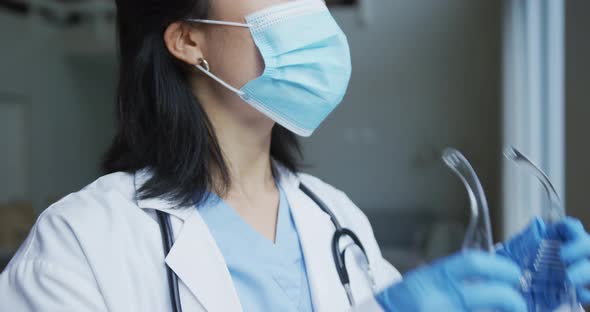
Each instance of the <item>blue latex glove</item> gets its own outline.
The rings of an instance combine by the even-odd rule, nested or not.
[[[521,232],[506,242],[503,243],[499,249],[497,249],[497,254],[507,257],[517,263],[521,269],[527,268],[531,263],[536,255],[540,243],[547,234],[547,229],[545,223],[539,218],[535,218],[528,226],[525,230]]]
[[[579,220],[572,218],[568,218],[556,224],[555,228],[562,238],[564,242],[561,248],[561,258],[567,266],[567,274],[569,279],[576,288],[577,292],[578,300],[582,305],[586,305],[590,304],[590,291],[585,287],[590,286],[590,262],[588,259],[590,256],[590,236],[585,230],[582,224]]]
[[[454,255],[436,262],[431,265],[420,268],[407,274],[402,281],[386,289],[376,296],[377,301],[385,311],[397,312],[406,311],[468,311],[481,310],[506,311],[526,311],[526,304],[515,288],[518,284],[521,273],[517,265],[507,259],[476,251],[469,251]]]
[[[574,290],[568,284],[565,268],[559,265],[555,268],[551,266],[545,266],[537,267],[534,265],[542,240],[547,239],[561,241],[561,236],[557,232],[554,225],[547,225],[539,218],[535,218],[524,231],[503,244],[501,248],[497,250],[497,254],[505,256],[516,262],[524,273],[521,292],[527,303],[529,311],[552,311],[570,299],[570,293],[567,288]]]
[[[518,264],[522,270],[530,269],[540,243],[543,238],[557,239],[563,242],[561,249],[561,256],[563,261],[566,266],[566,276],[564,277],[552,272],[544,276],[549,282],[552,278],[556,283],[567,277],[576,289],[578,301],[583,305],[590,304],[590,292],[586,288],[590,283],[590,261],[587,260],[590,255],[590,237],[579,220],[572,218],[567,218],[554,224],[547,225],[539,218],[535,218],[525,230],[508,241],[503,244],[501,248],[497,250],[497,254],[505,256],[509,258]],[[559,302],[545,302],[551,307],[556,308]],[[524,296],[530,306],[533,298],[528,296]],[[541,299],[549,300],[549,297]]]

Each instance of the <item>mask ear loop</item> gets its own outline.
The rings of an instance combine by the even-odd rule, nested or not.
[[[201,59],[199,63],[195,65],[200,71],[219,83],[226,88],[240,96],[246,94],[242,91],[232,86],[218,77],[212,73],[210,71],[210,66],[208,62],[204,59]]]
[[[246,93],[232,86],[215,75],[210,71],[210,66],[208,62],[203,58],[201,58],[196,66],[200,71],[216,81],[226,88],[240,96],[242,96]],[[231,26],[236,27],[251,28],[252,25],[244,23],[232,22],[212,20],[202,19],[185,19],[185,21],[197,23],[211,24],[216,25]]]
[[[235,22],[223,21],[214,20],[200,19],[186,19],[186,21],[191,22],[198,23],[211,24],[218,25],[231,26],[249,28],[252,26],[251,24]]]

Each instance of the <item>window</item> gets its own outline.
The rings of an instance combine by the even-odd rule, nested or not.
[[[564,14],[565,2],[561,0],[511,0],[505,2],[504,37],[504,144],[514,146],[526,154],[544,170],[553,182],[563,202],[565,183],[565,164],[564,160],[565,144],[564,110],[565,106],[564,85]],[[508,237],[521,229],[534,216],[539,216],[541,207],[548,204],[543,191],[536,180],[520,170],[514,170],[514,165],[506,161],[504,168],[504,197],[503,201],[504,221],[503,237]]]

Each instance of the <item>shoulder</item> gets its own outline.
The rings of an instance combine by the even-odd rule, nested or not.
[[[133,174],[115,173],[100,178],[77,192],[68,195],[49,207],[40,215],[23,243],[0,276],[0,291],[6,298],[5,305],[10,305],[13,310],[26,311],[35,311],[46,309],[58,311],[73,310],[85,310],[101,311],[106,310],[106,302],[101,292],[105,290],[101,288],[100,278],[109,279],[103,274],[98,274],[100,266],[104,261],[104,255],[108,255],[107,260],[115,256],[109,246],[117,241],[109,236],[127,222],[119,222],[130,214],[114,210],[133,211],[125,208],[132,206]],[[0,301],[0,311],[4,306]]]
[[[81,219],[91,219],[103,214],[108,214],[110,210],[117,209],[123,209],[131,204],[135,202],[134,174],[122,172],[118,172],[102,176],[80,190],[72,193],[66,196],[50,206],[41,214],[40,219],[44,218],[61,217],[74,221]]]
[[[48,215],[48,216],[63,215],[73,219],[90,216],[94,214],[107,212],[103,210],[113,209],[133,203],[135,198],[134,174],[122,172],[118,172],[102,176],[80,190],[72,193],[59,200],[44,211],[41,216]]]
[[[134,207],[134,175],[129,173],[117,172],[99,178],[79,191],[69,194],[44,210],[37,219],[27,238],[18,251],[13,260],[41,257],[53,258],[52,255],[56,255],[75,252],[76,250],[82,252],[84,239],[91,235],[98,236],[114,224],[114,220],[122,217]]]
[[[99,178],[83,188],[66,196],[55,203],[42,212],[37,221],[37,225],[40,226],[52,221],[60,221],[67,224],[71,227],[80,226],[90,226],[102,220],[122,215],[122,212],[136,207],[135,202],[135,198],[134,175],[129,173],[117,172]]]

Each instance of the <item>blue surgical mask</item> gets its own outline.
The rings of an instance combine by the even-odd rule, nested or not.
[[[208,66],[196,65],[198,69],[241,97],[246,102],[282,126],[301,136],[310,136],[343,99],[350,79],[351,71],[350,51],[346,37],[329,12],[323,0],[296,0],[259,11],[245,17],[246,23],[193,19],[187,21],[249,28],[254,41],[260,52],[265,64],[265,69],[261,76],[249,82],[240,89],[231,86],[209,70]]]

